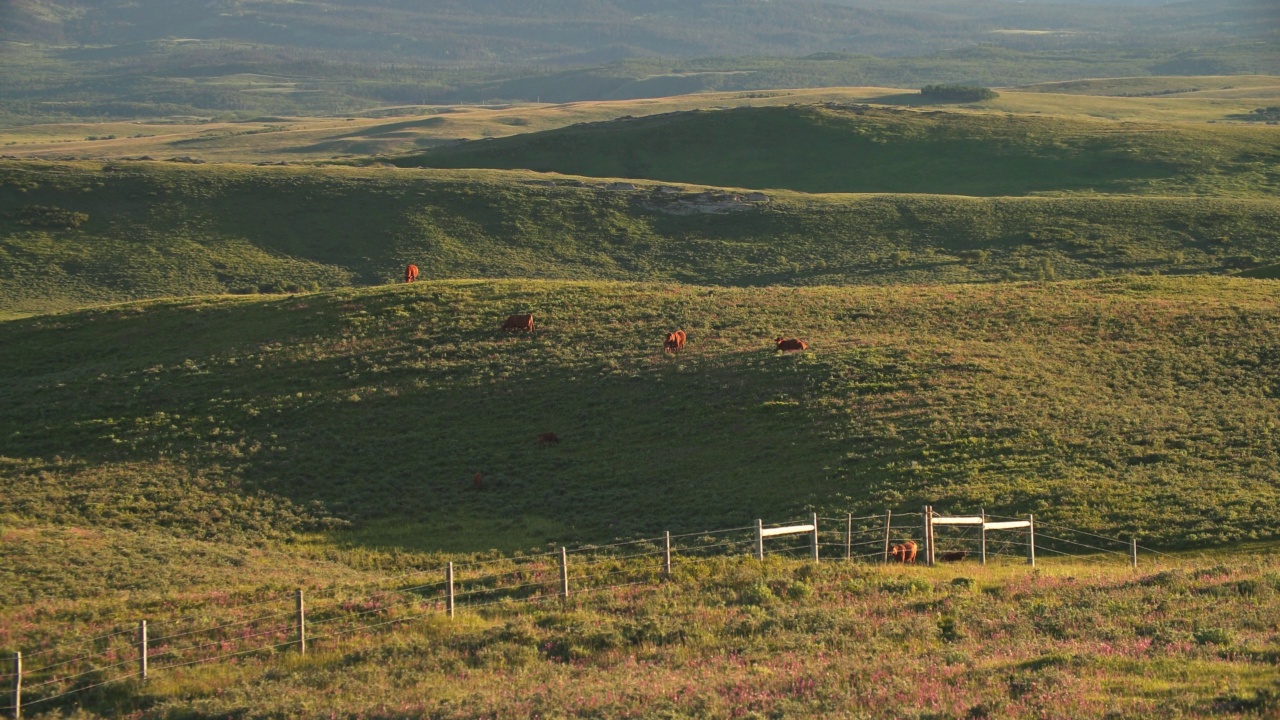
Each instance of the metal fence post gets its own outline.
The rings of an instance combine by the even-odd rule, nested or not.
[[[891,535],[891,520],[892,514],[891,510],[887,510],[886,514],[886,518],[884,538],[883,563],[886,564],[889,562],[889,558]]]
[[[1035,544],[1034,515],[1028,514],[1028,564],[1034,568],[1036,563],[1035,552]]]
[[[302,655],[306,655],[306,631],[305,606],[304,591],[300,587],[296,592],[296,617],[299,653]]]
[[[13,710],[12,715],[15,720],[20,720],[21,716],[21,712],[22,698],[21,694],[23,669],[22,656],[21,652],[15,652],[13,658],[13,671],[14,675],[13,692]]]
[[[812,515],[812,527],[811,542],[812,558],[815,563],[820,561],[819,552],[818,517],[815,511]]]
[[[845,560],[851,560],[852,556],[851,550],[852,546],[852,532],[853,528],[852,517],[852,513],[848,513],[847,516],[846,539],[845,547],[846,551]]]
[[[987,562],[987,534],[985,509],[981,509],[981,519],[982,523],[981,528],[981,564],[985,566]]]
[[[147,621],[142,619],[139,623],[138,645],[139,647],[139,675],[141,680],[146,680],[148,676],[148,644]]]
[[[758,519],[756,529],[756,555],[757,559],[762,561],[764,556],[763,547],[763,524],[761,519]]]
[[[560,555],[561,567],[561,594],[563,598],[567,599],[569,592],[569,582],[567,562],[567,553],[566,548],[562,546]]]
[[[922,508],[923,524],[923,547],[920,549],[923,550],[925,564],[928,564],[929,558],[930,528],[930,506],[926,505]]]
[[[1138,560],[1138,546],[1136,538],[1132,538],[1131,541],[1130,553],[1131,557],[1131,565],[1134,570],[1137,570]]]
[[[671,537],[669,531],[664,531],[664,577],[670,579],[672,570],[671,551]]]
[[[447,589],[446,602],[447,617],[453,618],[455,614],[454,568],[453,562],[449,561],[446,566],[446,585]]]

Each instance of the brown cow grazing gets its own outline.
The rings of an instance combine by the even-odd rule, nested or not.
[[[912,541],[907,541],[898,545],[893,545],[890,553],[890,557],[902,563],[914,563],[917,555],[917,545]]]
[[[664,351],[673,353],[683,349],[685,345],[687,336],[683,330],[677,330],[668,334],[664,342]]]
[[[560,439],[555,432],[545,432],[538,435],[536,439],[539,443],[544,445],[551,444],[556,444],[560,443]]]
[[[964,560],[968,556],[968,551],[947,551],[938,556],[938,560],[942,562],[956,562]]]
[[[476,472],[473,477],[473,489],[477,490],[481,490],[483,487],[483,474],[480,472]]]
[[[777,351],[801,351],[805,350],[809,347],[805,341],[798,339],[789,339],[780,337],[775,340],[777,347]]]
[[[502,330],[519,331],[527,331],[532,332],[534,329],[534,320],[532,314],[515,314],[508,317],[502,326]]]
[[[409,264],[406,268],[405,273],[405,283],[412,283],[419,277],[419,270],[417,266],[413,264]]]

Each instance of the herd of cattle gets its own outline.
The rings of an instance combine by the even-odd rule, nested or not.
[[[510,315],[501,326],[502,331],[526,331],[531,333],[535,330],[534,318],[531,313]],[[666,335],[663,345],[665,352],[674,353],[684,349],[688,337],[684,330],[676,330]],[[804,340],[792,338],[778,337],[775,341],[777,351],[785,352],[802,351],[807,350],[809,346]],[[419,270],[416,265],[411,264],[406,267],[405,274],[405,283],[412,283],[419,277]]]
[[[533,333],[535,326],[533,313],[509,315],[500,328],[504,331],[524,331]],[[918,545],[911,540],[891,547],[890,557],[901,563],[914,563],[918,553]],[[684,330],[675,330],[666,335],[663,343],[664,351],[668,353],[674,353],[684,349],[688,336]],[[804,340],[792,338],[779,337],[775,339],[776,350],[782,352],[803,351],[808,349],[808,345]],[[540,445],[560,444],[560,438],[553,432],[545,432],[538,435],[536,439]],[[966,551],[942,553],[939,557],[940,561],[962,561],[967,555]],[[409,264],[405,272],[405,283],[412,283],[419,277],[419,270],[416,265]],[[483,481],[483,475],[477,471],[473,479],[474,489],[481,489]]]

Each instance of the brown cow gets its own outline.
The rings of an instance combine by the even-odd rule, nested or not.
[[[942,553],[938,556],[938,560],[942,562],[955,562],[964,560],[968,556],[968,551],[962,551],[950,551]]]
[[[532,332],[534,329],[534,319],[532,314],[515,314],[508,317],[502,326],[502,330],[521,331],[527,331]]]
[[[898,545],[893,545],[890,553],[890,557],[903,563],[914,563],[917,555],[917,545],[912,541],[907,541]]]
[[[664,342],[664,350],[667,352],[676,352],[684,348],[687,338],[686,333],[682,330],[677,330],[668,334]]]
[[[419,277],[419,270],[417,266],[413,264],[409,264],[406,268],[405,273],[405,283],[412,283]]]
[[[545,432],[538,435],[536,439],[540,444],[559,444],[560,439],[555,432]]]
[[[482,490],[483,486],[483,474],[480,472],[476,472],[473,477],[473,489],[477,490]]]
[[[805,350],[809,347],[805,341],[798,339],[789,339],[780,337],[775,340],[777,347],[777,351],[801,351]]]

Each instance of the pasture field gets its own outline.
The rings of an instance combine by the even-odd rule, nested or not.
[[[287,647],[179,669],[164,665],[176,642],[159,643],[151,681],[116,683],[27,710],[32,717],[306,717],[322,710],[350,716],[472,718],[507,716],[708,718],[808,714],[850,718],[1269,717],[1276,711],[1280,565],[1274,544],[1280,403],[1280,284],[1263,279],[1126,277],[1082,282],[847,288],[734,288],[604,282],[455,280],[269,298],[213,297],[128,304],[0,323],[0,520],[3,524],[0,642],[29,651],[125,630],[136,617],[150,618],[157,638],[288,611],[286,591],[306,587],[315,624],[309,657],[298,660]],[[1144,555],[1139,573],[1098,556],[1068,560],[1046,553],[1033,573],[1015,555],[983,569],[970,562],[927,571],[769,558],[678,562],[673,581],[659,582],[654,557],[594,565],[627,588],[578,588],[568,604],[511,602],[414,617],[443,563],[510,556],[493,573],[551,547],[747,525],[755,518],[915,511],[926,501],[947,512],[1035,513],[1052,536],[1052,524],[1127,536],[1159,548],[1231,544],[1231,549]],[[199,637],[225,652],[289,642],[290,631],[276,621]],[[132,668],[128,634],[87,645],[126,670],[87,671],[64,687],[87,687]],[[541,328],[533,337],[500,334],[501,319],[531,309]],[[775,332],[809,339],[810,352],[781,356],[769,349]],[[688,328],[687,351],[673,358],[659,351],[663,331]],[[551,429],[563,443],[539,448],[533,436]],[[71,652],[29,662],[33,669]]]
[[[739,288],[603,282],[460,280],[265,298],[199,298],[114,306],[0,323],[0,449],[5,517],[28,524],[162,530],[185,537],[248,544],[319,532],[340,545],[444,551],[529,549],[547,543],[597,542],[680,527],[734,527],[767,513],[917,511],[922,504],[1007,515],[1035,512],[1046,520],[1105,534],[1133,532],[1162,548],[1274,538],[1280,429],[1279,286],[1269,280],[1130,277],[1080,282],[843,288]],[[534,311],[539,330],[532,336],[497,331],[508,313]],[[689,347],[675,358],[661,353],[662,336],[677,326],[689,333]],[[810,352],[777,355],[771,339],[782,335],[807,339]],[[564,439],[559,446],[539,446],[534,437],[549,430]],[[481,492],[470,485],[476,471],[489,478]]]
[[[568,602],[500,603],[461,611],[452,621],[438,611],[416,614],[397,595],[361,597],[351,583],[378,577],[282,552],[250,551],[231,577],[261,577],[263,559],[280,561],[308,591],[320,621],[338,605],[365,613],[356,624],[316,627],[305,659],[290,647],[287,627],[244,645],[281,643],[282,647],[205,665],[170,668],[157,656],[149,681],[127,680],[26,709],[25,717],[300,718],[329,714],[352,717],[473,719],[499,717],[629,718],[821,717],[903,719],[1139,717],[1150,718],[1273,718],[1280,700],[1275,674],[1280,566],[1274,547],[1252,546],[1247,553],[1168,558],[1133,571],[1089,559],[1040,562],[1036,571],[1009,562],[981,567],[971,562],[932,569],[865,566],[829,560],[819,565],[780,557],[716,559],[678,563],[670,581],[659,580],[651,562],[608,562],[601,567],[641,584],[573,594]],[[168,615],[193,613],[206,625],[279,609],[268,604],[236,611],[219,608],[252,597],[191,586],[164,596],[140,588],[114,607],[98,598],[77,602],[45,598],[4,617],[9,642],[19,642],[36,625],[46,630],[63,622],[88,632],[110,632],[119,612],[150,617],[159,633],[189,626],[165,621]],[[88,645],[107,649],[132,666],[128,637]],[[147,584],[181,575],[181,563],[148,575]],[[81,677],[82,687],[123,672],[117,670]],[[80,541],[100,541],[101,533],[80,531]],[[229,634],[222,646],[238,648],[238,638]]]
[[[725,190],[686,185],[674,195],[643,181],[630,190],[608,190],[608,181],[523,172],[410,170],[383,168],[258,168],[232,165],[192,166],[175,163],[65,163],[0,160],[0,314],[10,316],[133,299],[194,294],[279,292],[387,283],[414,261],[428,278],[522,277],[535,278],[649,280],[737,286],[935,283],[1084,278],[1129,273],[1229,273],[1280,258],[1280,208],[1274,199],[1070,196],[1062,197],[990,198],[918,195],[813,195],[769,190],[766,203],[694,202],[699,194]]]
[[[740,288],[610,282],[459,280],[270,297],[199,297],[118,305],[0,322],[0,643],[29,652],[125,630],[126,634],[31,659],[30,670],[92,649],[125,669],[87,670],[57,688],[87,687],[130,671],[129,624],[147,617],[157,638],[235,623],[225,631],[159,643],[150,681],[114,683],[28,709],[28,717],[308,717],[322,710],[348,716],[472,718],[503,716],[716,718],[808,714],[854,718],[1272,717],[1276,711],[1280,568],[1275,541],[1280,433],[1280,284],[1267,279],[1126,277],[1074,282],[882,287]],[[1067,527],[1124,537],[1134,534],[1171,555],[1144,553],[1138,574],[1102,555],[1066,559],[1045,551],[1034,572],[1013,552],[996,563],[903,569],[776,558],[678,560],[673,580],[659,581],[656,559],[591,557],[593,572],[627,588],[577,584],[571,600],[464,606],[454,621],[429,608],[445,560],[494,563],[487,572],[507,572],[550,548],[749,525],[754,519],[917,511],[926,502],[945,512],[1035,513],[1047,537]],[[314,625],[308,657],[291,654],[287,591],[306,587]],[[282,645],[205,665],[172,668],[197,641],[205,654]],[[537,335],[505,335],[496,328],[509,312],[535,311]],[[663,332],[686,327],[691,341],[681,356],[660,352]],[[776,334],[807,338],[811,351],[783,356],[770,350]],[[561,435],[560,445],[540,447],[533,438],[546,430]]]
[[[122,121],[23,125],[0,128],[0,154],[19,156],[106,158],[194,156],[212,162],[314,162],[354,156],[395,155],[451,143],[550,130],[577,124],[684,111],[814,104],[832,102],[914,107],[922,106],[916,90],[884,87],[831,87],[695,93],[653,98],[546,103],[518,102],[489,104],[419,105],[392,106],[327,117],[263,116],[232,119],[212,116]],[[1039,115],[1146,123],[1230,123],[1257,108],[1280,104],[1280,78],[1269,76],[1208,76],[1087,80],[1001,89],[998,100],[972,105],[941,105],[950,112]]]

